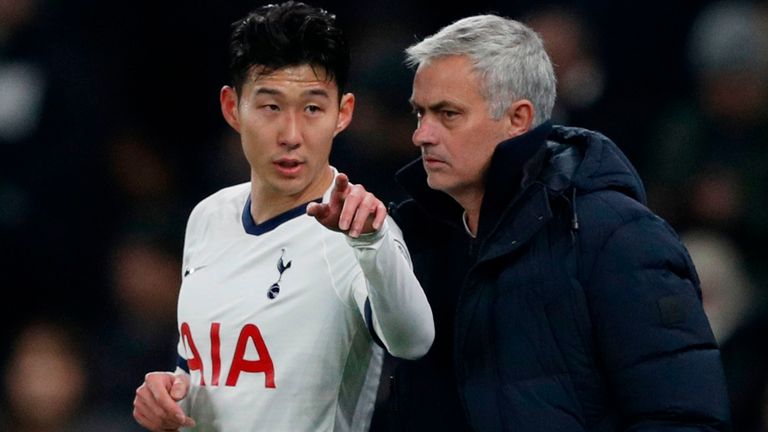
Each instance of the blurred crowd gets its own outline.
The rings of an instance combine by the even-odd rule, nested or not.
[[[248,168],[241,156],[239,142],[220,117],[217,92],[226,81],[226,41],[230,24],[257,3],[249,1],[140,1],[118,3],[89,0],[0,0],[0,268],[4,299],[0,304],[0,431],[138,431],[131,418],[132,394],[148,370],[174,369],[176,354],[175,306],[186,217],[196,202],[219,188],[248,180]],[[330,162],[388,202],[403,197],[392,173],[419,154],[409,139],[416,123],[408,104],[412,74],[403,64],[403,48],[462,16],[491,11],[526,21],[541,34],[556,67],[559,88],[555,122],[590,128],[610,136],[635,163],[649,191],[650,205],[680,233],[700,273],[705,309],[722,350],[736,431],[768,431],[768,226],[768,1],[603,1],[526,2],[477,1],[439,7],[404,1],[315,1],[335,13],[348,32],[353,58],[350,89],[358,98],[352,127],[337,138]]]

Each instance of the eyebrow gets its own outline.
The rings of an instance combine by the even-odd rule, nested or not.
[[[430,105],[426,107],[427,110],[432,111],[439,111],[444,109],[448,107],[455,107],[455,104],[448,101],[443,100]],[[413,99],[409,99],[409,102],[413,108],[417,108],[421,109],[425,107],[423,107],[415,102]]]
[[[283,92],[277,89],[272,88],[268,87],[259,87],[254,94],[261,95],[280,96],[284,94]],[[304,96],[318,96],[326,98],[330,98],[329,93],[324,89],[310,89],[302,92],[301,95]]]
[[[265,87],[260,87],[256,90],[255,94],[258,95],[264,94],[268,95],[272,95],[274,96],[283,94],[279,90],[271,88]]]
[[[303,94],[301,95],[318,96],[326,98],[330,98],[329,93],[324,89],[310,89],[301,93]]]

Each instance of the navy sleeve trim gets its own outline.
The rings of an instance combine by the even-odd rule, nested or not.
[[[384,344],[379,337],[376,332],[373,325],[372,308],[371,308],[369,299],[366,298],[364,309],[365,320],[370,334],[375,343],[386,350],[386,348]]]
[[[190,372],[189,369],[188,365],[187,360],[180,356],[177,356],[177,360],[176,365],[183,370],[188,373]]]

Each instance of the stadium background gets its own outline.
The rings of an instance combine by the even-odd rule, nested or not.
[[[214,190],[249,178],[236,138],[220,116],[217,93],[226,80],[226,41],[230,24],[257,3],[242,1],[192,1],[0,0],[0,249],[2,398],[0,402],[0,430],[25,430],[15,417],[23,417],[44,426],[53,420],[74,430],[131,430],[130,410],[134,390],[146,371],[171,368],[175,359],[174,310],[185,219],[194,204]],[[767,281],[765,242],[768,238],[768,150],[768,1],[608,1],[538,2],[467,1],[453,5],[398,1],[314,1],[337,14],[352,45],[351,89],[358,97],[353,125],[336,141],[331,163],[389,202],[403,196],[391,176],[397,168],[419,154],[409,141],[415,122],[407,102],[412,74],[403,64],[403,48],[455,20],[470,14],[493,12],[527,21],[543,35],[556,65],[560,85],[556,121],[594,129],[611,137],[634,161],[650,192],[652,206],[682,234],[702,274],[707,310],[725,354],[736,417],[745,430],[766,430],[768,357],[763,347],[768,321],[763,307]]]

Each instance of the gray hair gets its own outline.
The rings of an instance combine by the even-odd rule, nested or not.
[[[556,96],[556,80],[551,61],[545,50],[542,40],[532,29],[517,21],[493,15],[479,15],[462,19],[443,28],[437,33],[406,49],[406,64],[412,68],[428,63],[434,58],[456,55],[466,55],[472,63],[480,83],[481,93],[488,103],[491,117],[500,119],[515,100],[529,99],[534,107],[533,127],[550,119]]]

